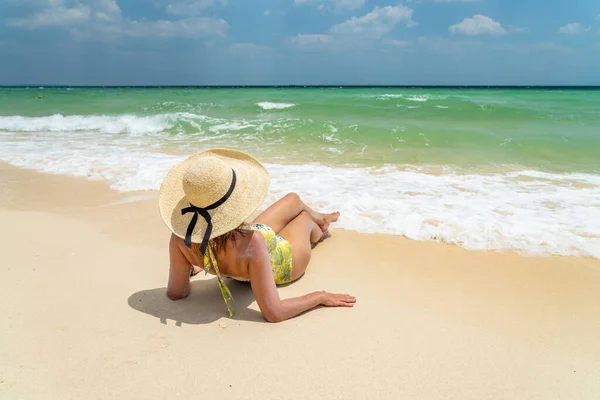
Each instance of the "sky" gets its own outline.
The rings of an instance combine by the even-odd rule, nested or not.
[[[34,84],[75,85],[465,85],[600,85],[600,0],[410,0],[398,1],[342,0],[0,0],[0,85]]]

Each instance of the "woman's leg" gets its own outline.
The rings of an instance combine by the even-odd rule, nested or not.
[[[288,224],[278,233],[291,244],[292,252],[292,281],[300,278],[304,273],[309,263],[311,256],[312,244],[317,243],[322,237],[324,233],[318,225],[313,220],[308,212],[302,211]]]
[[[280,233],[284,228],[304,211],[320,228],[322,232],[327,231],[331,222],[336,222],[339,216],[339,212],[328,214],[318,213],[307,206],[296,193],[289,193],[268,208],[256,218],[254,222],[261,223],[270,226],[276,233]]]

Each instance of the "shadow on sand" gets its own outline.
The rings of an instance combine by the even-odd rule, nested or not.
[[[180,326],[184,323],[189,324],[207,324],[228,316],[227,309],[218,286],[216,279],[204,279],[192,281],[190,295],[185,299],[173,301],[166,296],[166,287],[140,291],[131,295],[128,300],[128,304],[134,309],[153,316],[159,319],[161,323],[166,324],[169,319],[175,321],[176,326]],[[248,307],[255,299],[249,284],[228,279],[226,283],[231,292],[236,304],[236,312],[232,320],[243,320],[255,322],[265,322],[261,313]]]

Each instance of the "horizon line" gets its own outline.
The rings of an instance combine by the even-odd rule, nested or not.
[[[0,85],[0,88],[31,88],[35,89],[46,88],[342,88],[402,88],[406,89],[431,88],[488,89],[494,89],[496,88],[505,89],[600,89],[600,85],[342,85],[336,85],[332,84],[322,85],[301,85],[297,84],[281,85],[67,85],[45,84],[16,84],[14,85]]]

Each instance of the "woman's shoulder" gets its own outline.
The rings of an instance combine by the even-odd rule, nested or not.
[[[264,235],[258,230],[252,230],[247,232],[248,240],[248,247],[254,250],[257,250],[266,249],[266,243],[264,237]]]
[[[255,258],[257,254],[264,251],[268,251],[266,243],[264,237],[260,231],[254,230],[248,230],[244,235],[244,240],[238,242],[238,255],[250,258]]]

